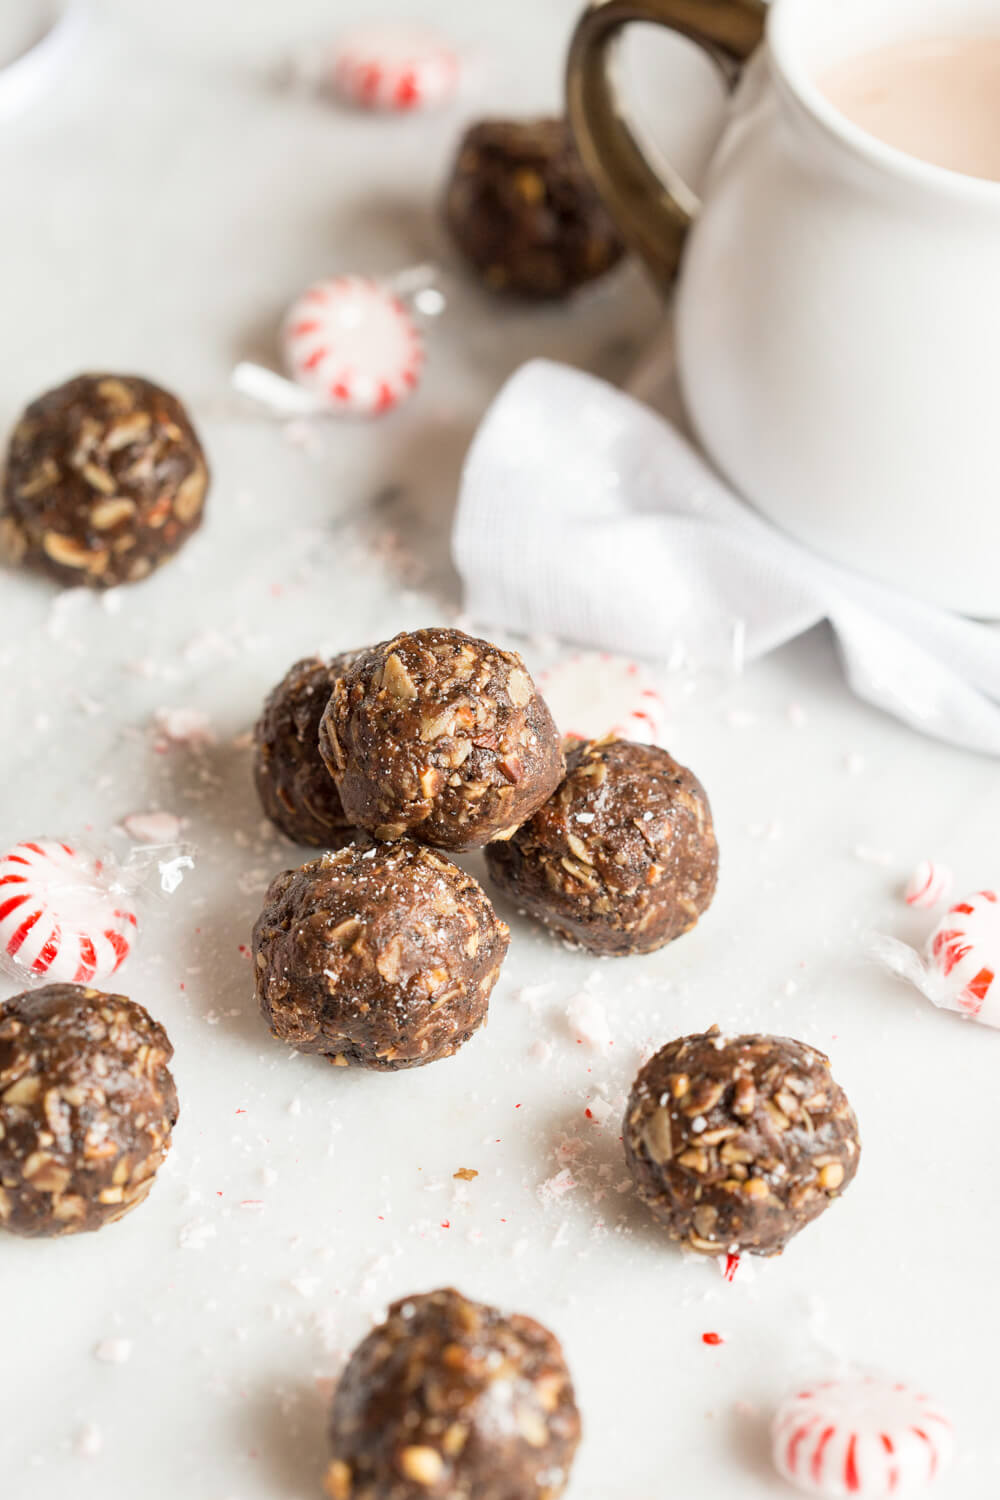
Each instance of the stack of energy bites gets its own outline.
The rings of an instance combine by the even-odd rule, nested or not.
[[[257,995],[274,1034],[298,1049],[324,1054],[336,1065],[391,1070],[422,1065],[454,1053],[483,1025],[510,937],[482,887],[446,855],[482,846],[490,878],[519,908],[563,940],[604,957],[651,953],[692,928],[714,897],[719,856],[708,798],[696,777],[659,747],[617,739],[564,741],[519,655],[451,628],[404,633],[370,649],[296,663],[268,699],[255,731],[255,777],[265,811],[290,838],[328,851],[273,881],[253,933]],[[409,1500],[433,1492],[501,1500],[529,1494],[554,1499],[565,1487],[581,1424],[558,1343],[539,1325],[480,1306],[448,1290],[401,1301],[353,1355],[334,1399],[326,1488],[333,1500]],[[794,1040],[764,1036],[724,1037],[715,1029],[664,1046],[637,1075],[625,1114],[625,1155],[638,1191],[672,1238],[703,1254],[776,1254],[854,1178],[860,1151],[856,1120],[822,1053]]]

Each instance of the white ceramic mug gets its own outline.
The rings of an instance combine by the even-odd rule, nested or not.
[[[759,0],[595,0],[579,23],[568,62],[568,108],[580,149],[621,228],[666,289],[680,264],[676,317],[680,382],[691,422],[709,455],[737,489],[778,525],[829,557],[966,614],[1000,619],[1000,184],[954,173],[903,154],[856,127],[829,103],[815,81],[829,66],[895,41],[934,36],[1000,36],[1000,0],[774,0],[769,9]],[[702,43],[734,83],[728,121],[699,202],[674,173],[663,178],[644,157],[626,122],[612,76],[621,29],[635,21],[660,22]]]

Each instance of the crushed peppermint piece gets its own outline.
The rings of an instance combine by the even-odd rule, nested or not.
[[[108,1338],[100,1341],[94,1348],[94,1356],[101,1362],[111,1364],[123,1364],[127,1362],[131,1355],[133,1345],[131,1340],[124,1338]]]
[[[609,1045],[612,1039],[605,1009],[595,995],[585,992],[580,992],[569,1000],[566,1009],[566,1016],[570,1032],[576,1037],[594,1047],[604,1047]]]
[[[217,1231],[214,1225],[204,1220],[192,1220],[180,1228],[178,1236],[179,1248],[187,1250],[202,1250],[212,1238],[216,1237]]]
[[[104,1445],[103,1433],[96,1423],[88,1422],[79,1429],[74,1442],[74,1451],[79,1457],[94,1458],[100,1454]]]
[[[154,719],[154,726],[170,743],[185,746],[193,750],[199,750],[215,744],[216,737],[206,714],[198,709],[182,708],[162,708],[157,710]]]
[[[543,1204],[559,1199],[579,1186],[568,1168],[565,1168],[539,1185],[538,1195]]]
[[[145,813],[132,813],[123,820],[123,828],[134,841],[156,845],[176,842],[180,837],[182,825],[180,818],[174,814],[163,811],[153,811]]]

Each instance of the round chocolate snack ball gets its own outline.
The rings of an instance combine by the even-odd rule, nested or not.
[[[529,120],[486,120],[471,127],[461,142],[446,195],[445,219],[456,246],[490,289],[529,298],[560,299],[609,270],[624,254],[623,242],[579,156],[566,121],[556,118]]]
[[[57,984],[20,994],[0,1005],[0,1226],[22,1236],[58,1236],[97,1229],[124,1216],[145,1199],[167,1150],[178,1113],[176,1089],[168,1066],[173,1050],[162,1027],[139,1005],[126,998],[70,984]]]
[[[145,379],[129,376],[83,375],[41,396],[27,408],[10,438],[0,526],[0,555],[9,562],[36,565],[65,585],[106,588],[141,580],[176,553],[201,523],[209,476],[200,442],[182,405],[175,397]]]
[[[544,1327],[525,1315],[508,1316],[446,1289],[396,1302],[385,1320],[354,1350],[334,1395],[330,1426],[333,1457],[326,1472],[325,1487],[330,1500],[426,1500],[430,1496],[460,1500],[556,1500],[566,1485],[582,1429],[571,1380],[558,1340]]]
[[[438,628],[402,634],[363,653],[338,682],[320,728],[320,749],[337,783],[347,818],[386,841],[411,833],[422,842],[459,851],[507,837],[551,795],[563,775],[564,763],[558,730],[519,656],[453,629]]]
[[[764,1035],[723,1036],[714,1028],[707,1033],[678,1039],[660,1050],[641,1070],[631,1092],[624,1123],[625,1155],[639,1195],[675,1239],[705,1254],[748,1252],[764,1256],[780,1254],[790,1239],[825,1210],[856,1176],[860,1151],[857,1121],[846,1097],[832,1077],[827,1056],[800,1041]]]
[[[268,696],[254,731],[254,774],[257,791],[266,815],[295,842],[336,849],[350,842],[356,833],[345,816],[338,789],[320,754],[318,739],[320,722],[338,676],[346,670],[358,653],[343,653],[326,662],[316,656],[297,662]]]
[[[334,1064],[392,1070],[422,1065],[454,1054],[486,1020],[488,1001],[507,949],[509,933],[476,881],[443,856],[410,840],[382,846],[365,839],[275,878],[253,932],[257,996],[274,1035],[299,1050],[326,1055]]]
[[[718,852],[708,800],[698,780],[661,748],[613,738],[576,742],[567,748],[567,775],[555,794],[504,844],[491,845],[485,853],[490,876],[523,910],[552,929],[560,937],[600,955],[642,954],[658,949],[693,927],[712,900],[717,880]]]

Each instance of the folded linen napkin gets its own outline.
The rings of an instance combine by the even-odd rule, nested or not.
[[[736,631],[748,662],[827,619],[835,633],[848,680],[855,693],[923,732],[964,747],[1000,756],[1000,628],[964,619],[825,561],[772,526],[735,495],[673,426],[631,397],[593,377],[546,361],[533,361],[512,376],[485,417],[467,457],[453,534],[454,557],[465,586],[465,610],[476,623],[557,638],[650,659],[669,660],[679,649],[701,664],[724,661]]]

